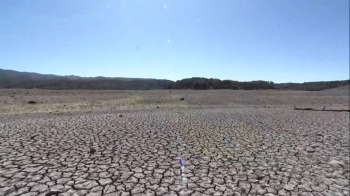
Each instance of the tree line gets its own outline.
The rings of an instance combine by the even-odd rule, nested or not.
[[[274,83],[270,81],[260,81],[262,80],[247,82],[242,82],[230,80],[222,80],[211,78],[206,78],[192,77],[194,78],[190,78],[179,80],[173,83],[172,86],[173,89],[191,89],[198,90],[219,89],[228,89],[237,90],[242,89],[246,90],[263,89],[273,89],[274,87]]]

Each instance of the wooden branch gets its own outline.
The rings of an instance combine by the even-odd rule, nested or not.
[[[327,107],[325,106],[322,110],[311,108],[297,108],[294,104],[294,109],[297,110],[302,110],[317,111],[325,111],[340,112],[350,112],[350,110],[334,110],[332,109],[328,110],[324,109]]]

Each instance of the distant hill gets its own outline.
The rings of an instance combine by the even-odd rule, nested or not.
[[[318,92],[320,95],[333,96],[350,96],[350,85],[344,85],[346,86],[342,86],[334,88],[323,90],[322,90]]]
[[[24,78],[34,80],[52,79],[56,79],[63,78],[73,80],[79,80],[104,79],[116,79],[128,81],[135,80],[149,80],[146,78],[135,78],[115,77],[106,77],[102,76],[92,77],[84,77],[72,75],[64,76],[55,75],[51,74],[41,74],[30,72],[21,72],[12,70],[8,70],[0,69],[0,80],[3,79],[19,79]]]
[[[135,78],[111,77],[105,77],[101,76],[95,77],[83,77],[71,75],[67,76],[61,76],[49,74],[42,74],[0,69],[0,88],[20,88],[59,89],[92,89],[101,90],[105,89],[116,90],[141,90],[164,89],[192,89],[196,90],[219,89],[229,89],[236,90],[240,89],[249,90],[270,89],[287,90],[295,90],[316,91],[348,85],[350,84],[350,80],[334,81],[309,82],[305,83],[292,83],[276,84],[270,81],[261,81],[261,80],[246,82],[242,82],[230,80],[221,80],[213,78],[203,78],[199,77],[187,78],[176,81],[161,79]]]
[[[24,78],[34,80],[47,79],[51,79],[59,77],[59,76],[54,75],[50,74],[42,74],[26,72],[21,72],[10,70],[6,70],[0,69],[0,80],[9,79],[22,79]]]
[[[116,78],[98,76],[100,77],[83,77],[71,75],[67,76],[61,76],[49,74],[42,74],[26,72],[19,72],[17,71],[0,69],[0,88],[29,88],[52,89],[109,89],[132,90],[142,90],[159,89],[163,89],[169,87],[174,82],[169,80],[150,79],[144,78],[132,78],[114,77]]]
[[[342,86],[345,86],[350,84],[350,80],[341,80],[337,81],[323,81],[313,82],[295,83],[290,83],[276,84],[274,85],[274,89],[284,89],[295,90],[314,91],[318,91],[326,89],[334,88]]]

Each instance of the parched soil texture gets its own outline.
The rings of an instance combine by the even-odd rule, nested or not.
[[[293,195],[349,195],[350,171],[349,112],[334,112],[294,110],[293,105],[319,107],[348,108],[349,98],[344,96],[321,95],[316,93],[261,91],[200,91],[100,92],[101,96],[84,92],[58,92],[59,95],[47,94],[25,95],[25,90],[15,92],[18,100],[13,100],[13,91],[1,91],[0,100],[13,103],[13,108],[2,105],[0,109],[4,109],[0,116],[0,195],[20,195],[25,196],[48,195],[70,196],[77,195],[99,196],[130,195]],[[100,104],[102,109],[74,107],[78,105],[88,107],[84,102],[91,101],[94,96],[94,104]],[[183,180],[181,180],[179,159],[183,158],[184,164]],[[114,108],[121,102],[128,106],[124,108]],[[28,106],[28,99],[38,102]],[[57,112],[58,105],[66,105]],[[50,101],[49,97],[55,97],[56,101]],[[181,96],[186,100],[180,101]],[[114,100],[113,93],[117,94]]]

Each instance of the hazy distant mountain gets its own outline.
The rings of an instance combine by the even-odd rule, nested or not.
[[[41,74],[29,72],[21,72],[12,70],[8,70],[0,69],[0,80],[3,79],[29,79],[34,80],[51,79],[55,79],[64,78],[72,80],[87,79],[89,80],[94,79],[94,80],[99,79],[97,80],[104,79],[116,79],[128,81],[137,80],[150,80],[147,78],[135,78],[115,77],[106,77],[102,76],[92,77],[84,77],[72,75],[62,76],[50,74]]]
[[[167,89],[192,89],[196,90],[219,89],[227,89],[238,90],[236,89],[253,90],[264,89],[297,90],[316,91],[348,85],[350,84],[350,80],[313,82],[299,83],[290,83],[276,84],[270,81],[261,81],[261,80],[246,82],[242,82],[230,80],[222,80],[211,78],[199,78],[201,77],[186,78],[175,82],[170,80],[160,79],[135,78],[113,77],[105,77],[101,76],[95,77],[83,77],[71,75],[65,76],[61,76],[49,74],[42,74],[0,69],[0,88],[29,88],[52,89],[94,89],[135,90]]]
[[[0,80],[3,79],[10,79],[19,78],[17,79],[23,78],[35,80],[46,79],[51,79],[59,77],[59,76],[54,75],[50,74],[42,74],[26,72],[21,72],[10,70],[8,70],[0,69]]]
[[[133,89],[137,90],[160,89],[170,88],[173,81],[168,80],[164,80],[141,78],[108,77],[99,76],[97,77],[83,77],[72,75],[65,76],[61,76],[49,74],[42,74],[26,72],[19,72],[17,71],[0,69],[0,88],[31,88],[54,89],[120,89],[124,90]]]

